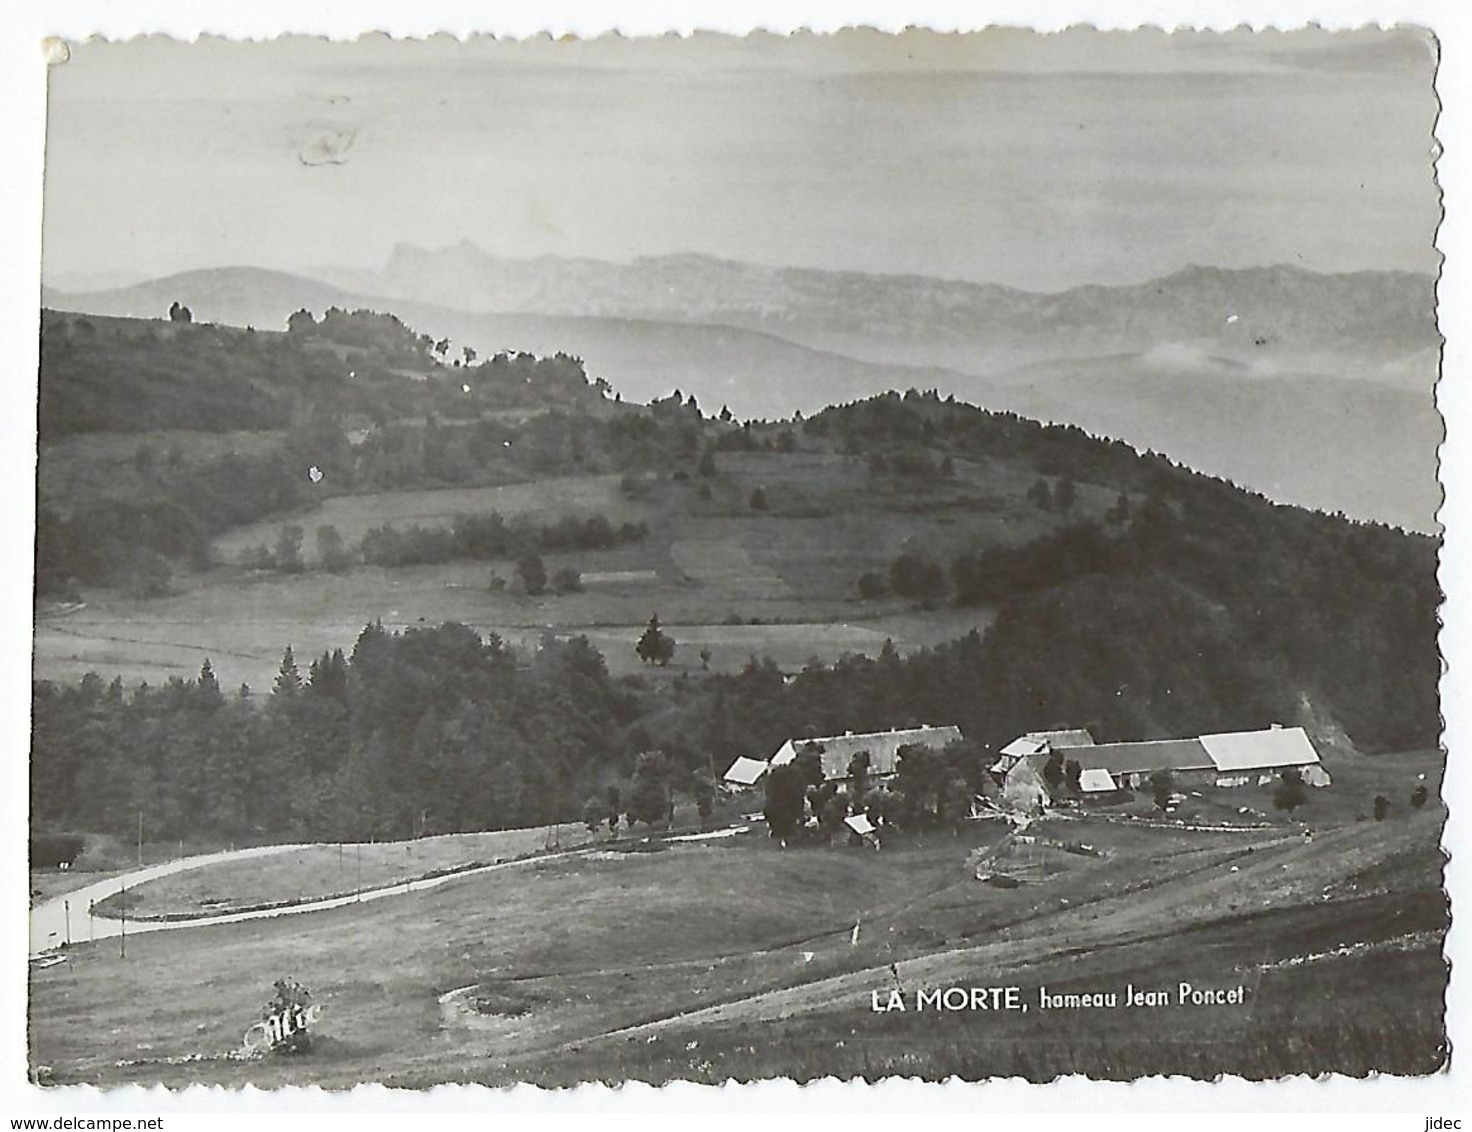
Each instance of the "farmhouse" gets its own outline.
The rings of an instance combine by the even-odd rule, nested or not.
[[[795,761],[800,755],[814,750],[820,757],[825,781],[844,781],[848,779],[851,760],[857,753],[866,752],[871,756],[868,775],[871,780],[889,777],[896,773],[900,748],[915,745],[939,749],[963,737],[956,726],[922,727],[861,734],[846,733],[842,736],[789,740],[771,757],[770,766],[780,766]]]
[[[736,759],[722,778],[732,787],[750,787],[771,767],[790,764],[801,754],[811,751],[819,753],[825,781],[843,782],[849,778],[849,767],[853,756],[862,751],[870,755],[868,777],[872,780],[890,777],[896,772],[900,749],[905,746],[916,745],[939,749],[963,737],[956,726],[922,727],[861,734],[846,733],[842,736],[789,740],[766,762],[745,758]]]
[[[1217,734],[1193,738],[1095,744],[1087,733],[1032,733],[1010,743],[993,769],[1002,772],[1006,784],[1026,766],[1034,773],[1023,777],[1029,790],[1032,778],[1041,777],[1049,760],[1057,757],[1080,766],[1079,789],[1087,796],[1143,787],[1154,773],[1168,770],[1176,786],[1213,785],[1222,787],[1244,785],[1254,781],[1265,786],[1288,769],[1298,770],[1307,784],[1327,787],[1331,781],[1304,729],[1275,727],[1265,730]],[[1075,744],[1068,738],[1041,739],[1046,735],[1061,736],[1080,734],[1088,741]]]
[[[1041,754],[1049,754],[1055,748],[1091,746],[1095,744],[1092,735],[1085,729],[1062,730],[1030,732],[1012,741],[1000,753],[1000,757],[990,768],[994,773],[1005,775],[1021,759]]]

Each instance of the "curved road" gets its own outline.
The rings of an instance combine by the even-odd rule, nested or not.
[[[69,917],[72,944],[120,936],[124,932],[123,920],[88,914],[88,905],[160,877],[205,866],[311,847],[301,844],[261,846],[179,859],[94,883],[37,905],[30,913],[29,957],[37,957],[66,943]],[[245,911],[173,921],[127,921],[126,931],[130,935],[166,930],[176,930],[312,912],[380,899],[392,895],[435,888],[448,882],[529,863],[569,857],[594,845],[555,852],[538,854],[428,878],[397,883],[375,889],[283,907]]]

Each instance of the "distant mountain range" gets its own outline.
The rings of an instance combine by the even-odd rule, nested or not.
[[[1322,275],[1287,266],[1236,270],[1194,267],[1142,285],[1080,287],[1052,295],[960,281],[765,267],[695,255],[642,258],[627,264],[581,259],[504,260],[466,242],[437,252],[400,244],[382,272],[316,268],[314,278],[239,266],[193,271],[119,289],[81,293],[43,292],[44,303],[58,310],[160,318],[177,299],[206,321],[279,330],[292,310],[333,307],[389,309],[417,329],[487,353],[502,349],[573,353],[630,399],[643,400],[680,388],[711,410],[727,403],[739,416],[784,416],[894,388],[933,388],[982,406],[1071,423],[1150,448],[1278,499],[1431,531],[1441,494],[1434,473],[1442,426],[1431,399],[1440,347],[1433,278],[1401,271]]]
[[[439,251],[398,244],[382,272],[318,270],[312,274],[352,291],[464,309],[726,325],[767,332],[802,344],[878,361],[947,366],[969,372],[995,371],[1046,358],[1145,352],[1166,342],[1187,342],[1250,361],[1351,350],[1373,364],[1437,344],[1433,278],[1399,271],[1322,275],[1290,267],[1231,270],[1191,267],[1165,278],[1131,286],[1083,286],[1053,294],[919,276],[772,268],[699,255],[650,257],[623,264],[584,259],[505,260],[464,242]]]

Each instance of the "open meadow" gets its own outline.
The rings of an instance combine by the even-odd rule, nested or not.
[[[632,647],[653,612],[680,645],[667,673],[737,670],[753,657],[769,657],[787,672],[851,652],[876,655],[888,638],[903,651],[939,643],[988,626],[994,614],[988,607],[926,609],[899,597],[858,600],[855,581],[866,570],[884,574],[893,558],[917,547],[940,560],[988,539],[1010,544],[1038,534],[1041,519],[1013,499],[1023,488],[963,461],[955,482],[900,491],[865,483],[862,462],[830,454],[725,454],[709,501],[687,483],[653,482],[629,499],[613,476],[562,477],[506,486],[334,497],[289,521],[304,528],[305,573],[289,574],[247,570],[235,564],[246,547],[272,543],[287,519],[236,528],[216,540],[214,570],[176,573],[167,595],[143,598],[105,587],[88,587],[84,604],[39,606],[33,644],[34,671],[38,678],[75,680],[90,672],[154,684],[195,675],[207,657],[226,687],[268,688],[287,644],[302,663],[334,647],[349,650],[364,625],[379,619],[390,630],[455,620],[529,648],[545,634],[588,636],[617,675],[641,669]],[[580,591],[531,595],[491,587],[492,578],[515,579],[515,561],[462,561],[391,568],[359,565],[336,575],[316,568],[315,528],[329,522],[353,545],[371,525],[447,526],[457,514],[535,515],[539,521],[602,515],[614,523],[647,522],[649,537],[607,549],[544,554],[549,574],[568,567],[584,578]],[[771,498],[770,510],[753,511],[746,500],[760,486]],[[1084,516],[1107,501],[1084,489],[1077,506]],[[989,495],[999,481],[1008,496]]]
[[[369,904],[270,920],[160,932],[129,939],[124,960],[111,940],[68,949],[66,963],[31,973],[31,1059],[42,1079],[59,1083],[319,1084],[338,1089],[368,1079],[391,1085],[694,1079],[909,1073],[978,1077],[1017,1073],[1038,1081],[1071,1071],[1112,1078],[1146,1073],[1431,1072],[1440,1064],[1446,904],[1441,888],[1440,801],[1416,811],[1401,805],[1383,822],[1357,820],[1361,789],[1396,791],[1434,761],[1433,753],[1365,760],[1353,797],[1320,790],[1289,822],[1280,815],[1264,829],[1202,832],[1083,817],[1047,819],[1032,830],[1042,843],[1068,847],[1045,872],[1011,888],[978,882],[968,861],[1006,835],[1003,822],[973,821],[960,832],[904,837],[881,853],[858,847],[781,849],[758,828],[732,838],[676,843],[624,839]],[[325,1009],[309,1054],[243,1060],[233,1054],[280,977],[296,977]],[[917,991],[1015,985],[1027,1011],[916,1012]],[[1161,997],[1155,1005],[1042,1010],[1040,993],[1125,994],[1128,983]],[[223,897],[249,892],[248,872],[202,869],[192,882]],[[1237,994],[1239,1002],[1209,1006],[1177,1001],[1180,983]],[[875,1012],[893,989],[909,1000],[905,1012]]]

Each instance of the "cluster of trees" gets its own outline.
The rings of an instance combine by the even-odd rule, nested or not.
[[[877,657],[848,656],[786,676],[769,660],[754,659],[739,672],[656,684],[639,677],[609,678],[601,656],[584,641],[550,642],[520,661],[500,642],[455,625],[392,634],[370,625],[349,656],[324,653],[303,676],[288,653],[269,696],[224,695],[206,664],[198,679],[131,691],[91,675],[77,685],[35,684],[32,779],[34,813],[41,828],[126,830],[142,808],[163,836],[405,836],[416,832],[534,824],[587,810],[588,786],[628,782],[636,754],[661,751],[667,775],[650,759],[636,801],[606,810],[658,822],[650,780],[693,791],[692,769],[725,765],[739,755],[766,757],[788,738],[943,721],[959,724],[967,739],[940,752],[907,751],[890,786],[874,791],[860,765],[840,801],[803,758],[795,764],[800,790],[776,771],[768,785],[776,829],[796,828],[811,813],[830,832],[852,811],[907,829],[949,823],[986,785],[995,750],[1028,729],[1064,724],[1088,727],[1103,741],[1157,734],[1198,734],[1296,717],[1305,705],[1342,725],[1363,750],[1404,749],[1436,742],[1435,675],[1418,671],[1424,654],[1387,638],[1379,639],[1380,665],[1341,664],[1328,652],[1319,669],[1282,656],[1278,637],[1257,637],[1255,625],[1221,633],[1220,615],[1203,617],[1199,596],[1160,574],[1097,575],[1007,601],[990,630],[904,656],[887,644]],[[1067,762],[1050,772],[1066,783],[1079,775]],[[1359,704],[1377,700],[1385,706],[1367,715]],[[665,634],[654,618],[644,635]],[[1164,778],[1151,791],[1169,796]]]
[[[814,752],[802,752],[791,763],[771,768],[765,777],[764,815],[772,835],[786,842],[806,836],[828,844],[846,836],[844,821],[851,815],[864,814],[881,833],[889,829],[913,831],[956,826],[970,814],[974,798],[982,788],[981,779],[986,773],[975,747],[963,741],[940,750],[920,745],[901,746],[894,776],[883,783],[870,781],[871,755],[866,751],[857,752],[849,763],[846,781],[825,780],[820,757]]]
[[[275,367],[285,360],[284,352],[245,341],[246,332],[179,321],[170,324],[96,319],[47,311],[42,316],[38,394],[38,430],[41,441],[90,431],[137,432],[167,429],[188,429],[209,432],[280,429],[290,424],[296,399]],[[299,376],[306,381],[332,367],[328,359],[300,358]]]
[[[33,688],[32,814],[36,828],[129,833],[141,817],[150,836],[233,838],[394,838],[441,832],[534,825],[575,815],[590,782],[624,781],[637,750],[627,731],[642,707],[637,693],[610,680],[601,656],[584,639],[544,641],[531,655],[519,655],[493,636],[485,639],[462,625],[393,632],[370,624],[347,657],[339,650],[321,655],[302,673],[288,648],[268,695],[223,691],[208,661],[196,679],[131,689],[92,675],[73,685],[37,682]]]
[[[319,560],[324,568],[334,572],[350,568],[356,562],[388,568],[462,560],[492,560],[577,550],[601,550],[648,537],[647,523],[626,523],[616,526],[601,516],[584,517],[567,516],[552,522],[538,523],[528,516],[517,516],[508,521],[498,512],[457,515],[449,526],[409,525],[401,528],[391,524],[369,528],[355,548],[347,546],[334,524],[321,525],[316,532]],[[241,564],[248,568],[298,572],[305,568],[300,551],[303,534],[301,526],[286,525],[279,529],[275,544],[249,547],[241,553]]]
[[[621,820],[630,829],[640,822],[651,828],[658,826],[668,827],[675,819],[677,791],[687,794],[695,806],[702,827],[707,824],[713,811],[717,792],[715,783],[706,768],[689,769],[677,765],[660,749],[637,754],[627,793],[622,793],[616,785],[609,784],[602,794],[594,793],[584,802],[583,821],[591,833],[606,823],[610,833],[616,834]]]
[[[301,309],[293,313],[287,320],[287,333],[295,337],[311,338],[372,352],[389,365],[425,366],[431,363],[434,340],[428,335],[414,332],[394,315],[365,309],[349,311],[333,306],[327,310],[319,322],[310,310]]]
[[[569,515],[550,523],[537,523],[528,516],[517,516],[508,522],[496,511],[477,515],[458,515],[449,527],[422,527],[416,524],[400,529],[390,525],[369,529],[359,548],[364,563],[389,567],[460,559],[487,560],[514,557],[529,551],[554,553],[577,550],[601,550],[648,537],[647,523],[626,523],[616,526],[601,515],[584,518]]]
[[[211,538],[225,530],[305,505],[316,495],[315,486],[304,472],[309,465],[302,449],[313,450],[312,429],[291,430],[268,451],[251,454],[229,453],[162,474],[134,497],[85,497],[66,505],[54,501],[38,505],[36,539],[36,586],[40,596],[64,596],[82,585],[117,585],[143,596],[159,591],[155,583],[162,577],[165,589],[176,562],[198,570],[211,567]],[[321,444],[319,457],[326,461],[332,445]]]

